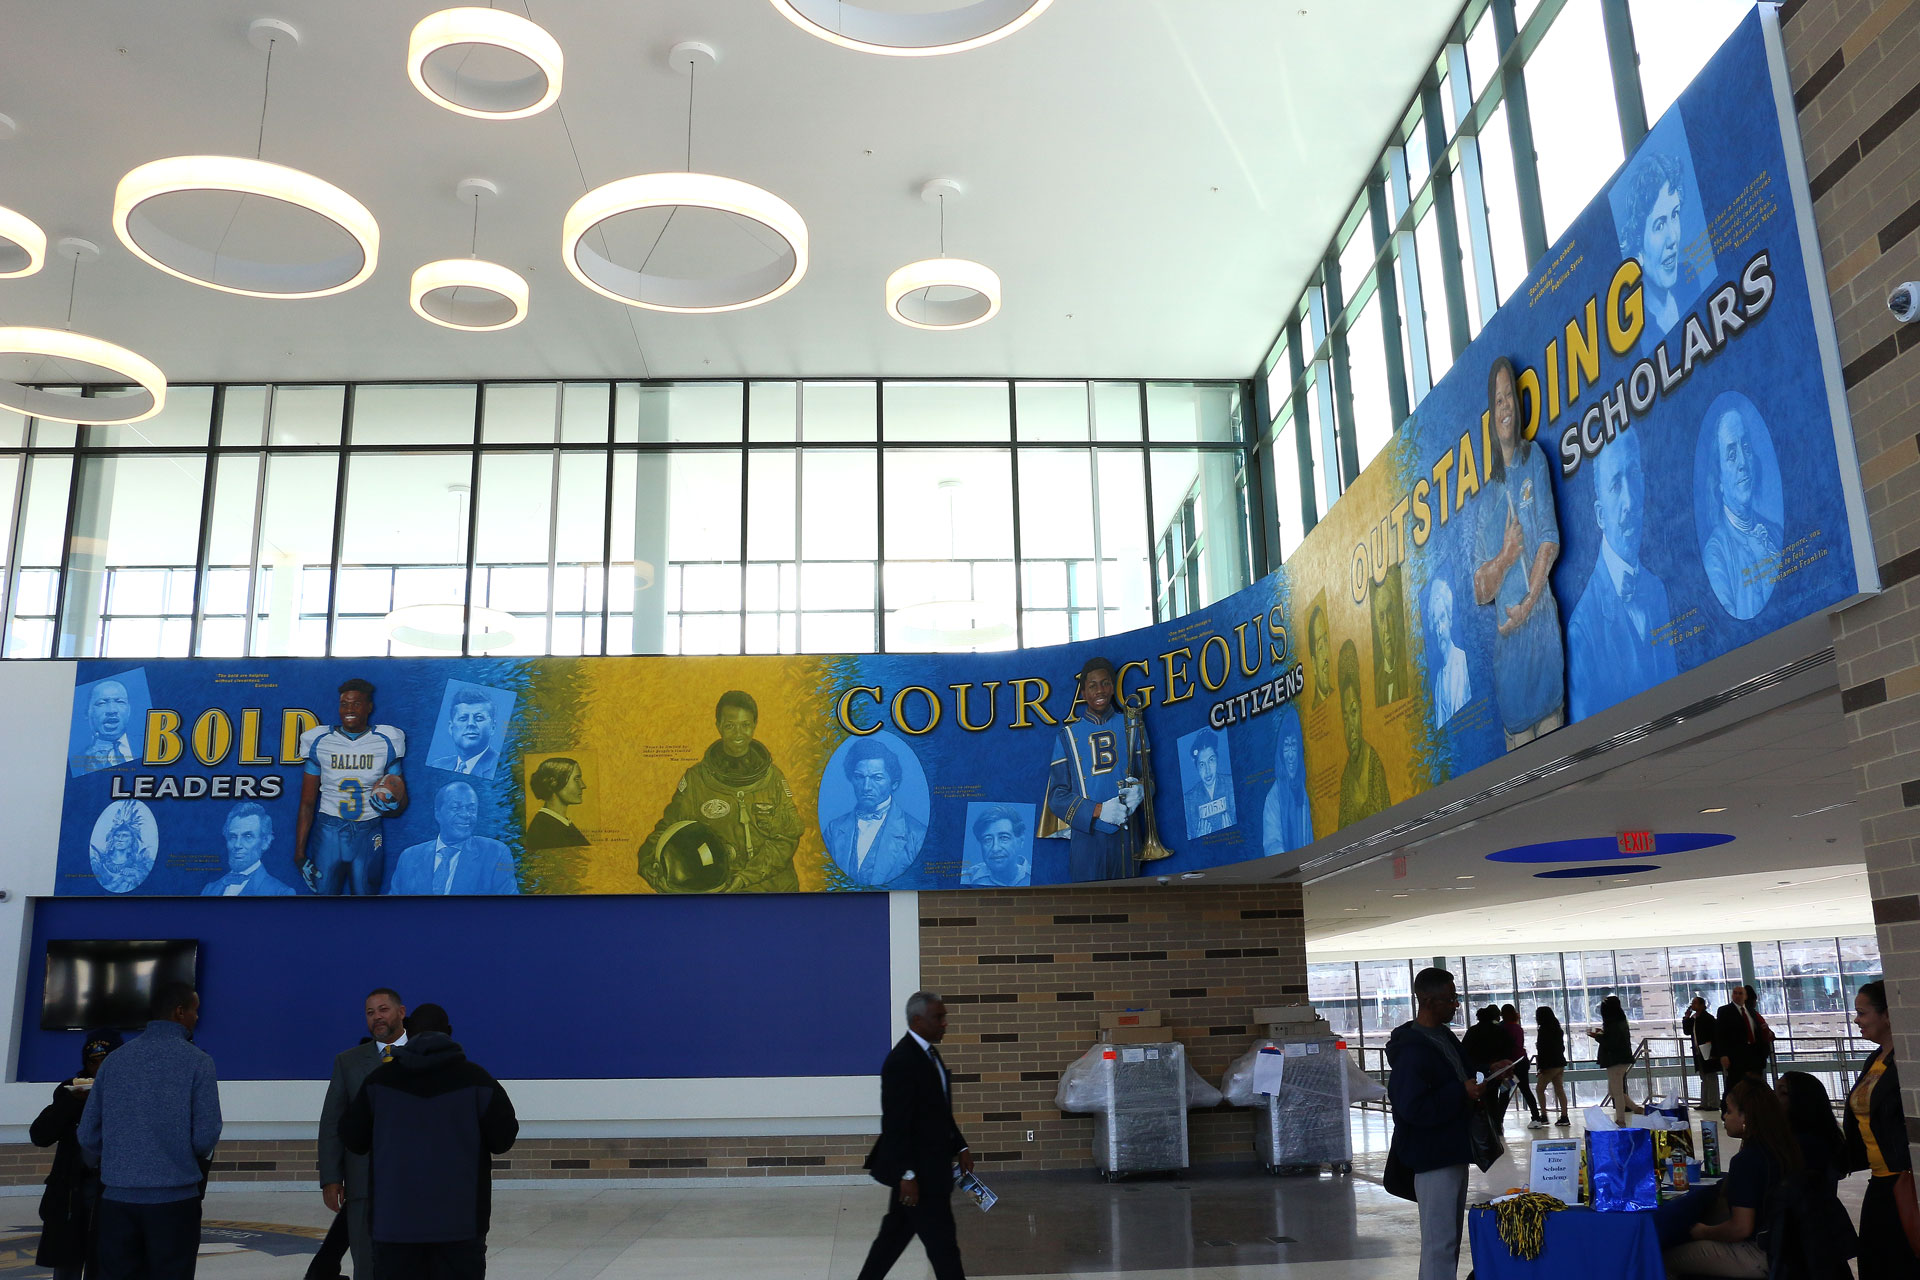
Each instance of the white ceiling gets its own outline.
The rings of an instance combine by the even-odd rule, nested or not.
[[[1705,736],[1549,792],[1409,850],[1405,877],[1397,880],[1389,857],[1308,885],[1308,946],[1315,960],[1581,948],[1761,937],[1830,936],[1872,932],[1873,926],[1846,729],[1836,690],[1830,689]],[[1558,866],[1488,862],[1486,854],[1520,844],[1639,831],[1732,833],[1730,844],[1683,854],[1622,858],[1619,862],[1660,866],[1655,872],[1587,881],[1539,880],[1534,873]]]
[[[0,149],[0,199],[49,231],[99,242],[104,259],[81,270],[74,327],[148,355],[175,381],[260,379],[799,375],[1245,377],[1254,369],[1459,9],[1459,0],[1065,0],[1015,37],[966,55],[887,59],[843,50],[799,32],[764,0],[533,0],[531,11],[567,52],[562,109],[512,123],[473,120],[428,104],[403,74],[408,31],[434,5],[367,0],[207,0],[191,5],[95,0],[8,6],[0,57],[0,109],[21,127]],[[262,158],[306,169],[359,197],[382,225],[381,267],[368,283],[341,297],[294,302],[239,298],[178,281],[143,265],[113,239],[108,220],[116,181],[141,162],[184,153],[254,154],[264,59],[245,39],[250,20],[279,17],[301,29],[300,48],[276,50]],[[688,38],[716,45],[721,61],[698,82],[693,165],[762,185],[797,206],[811,227],[812,267],[788,296],[747,312],[693,317],[637,311],[588,293],[559,262],[560,221],[584,185],[684,164],[687,79],[664,66],[667,48]],[[534,290],[529,321],[501,334],[469,335],[435,328],[407,310],[406,281],[421,262],[467,252],[471,217],[452,191],[468,175],[494,179],[503,194],[481,214],[479,252],[525,273]],[[911,331],[885,318],[880,288],[891,269],[936,250],[936,214],[915,192],[929,176],[955,177],[968,193],[947,211],[948,250],[992,265],[1005,281],[1006,310],[991,324],[955,335]],[[69,281],[63,264],[29,280],[0,282],[0,323],[61,324]],[[661,253],[696,258],[735,233],[692,221]]]

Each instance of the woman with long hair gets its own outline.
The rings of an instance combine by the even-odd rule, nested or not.
[[[1783,1180],[1802,1171],[1802,1160],[1785,1110],[1772,1090],[1759,1081],[1741,1080],[1727,1092],[1724,1123],[1727,1134],[1741,1141],[1718,1188],[1704,1188],[1660,1207],[1656,1219],[1668,1275],[1706,1275],[1760,1279],[1769,1275],[1766,1227],[1775,1192]]]
[[[1848,1094],[1844,1119],[1845,1169],[1850,1172],[1866,1171],[1871,1175],[1860,1209],[1858,1266],[1860,1280],[1910,1280],[1920,1272],[1920,1249],[1902,1224],[1902,1202],[1916,1217],[1915,1184],[1883,981],[1865,983],[1856,997],[1856,1023],[1863,1037],[1880,1047],[1867,1059],[1857,1082]]]
[[[1588,1031],[1589,1036],[1598,1042],[1597,1064],[1607,1071],[1610,1095],[1613,1101],[1615,1123],[1625,1126],[1627,1114],[1645,1114],[1645,1108],[1634,1103],[1628,1095],[1627,1076],[1634,1059],[1629,1022],[1617,995],[1608,995],[1600,1004],[1602,1026]]]
[[[1526,1052],[1526,1038],[1518,1010],[1514,1004],[1508,1003],[1501,1006],[1503,1025],[1511,1040],[1514,1060],[1518,1063],[1514,1072],[1517,1092],[1528,1108],[1529,1119],[1528,1128],[1543,1129],[1548,1127],[1544,1109],[1529,1086],[1530,1070]]]
[[[1538,1070],[1537,1086],[1540,1108],[1544,1115],[1547,1092],[1550,1087],[1558,1101],[1558,1117],[1553,1123],[1559,1127],[1569,1127],[1568,1098],[1563,1081],[1567,1061],[1565,1031],[1553,1009],[1542,1005],[1536,1011],[1535,1064]]]

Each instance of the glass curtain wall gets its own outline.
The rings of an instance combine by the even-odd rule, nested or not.
[[[172,387],[164,415],[130,427],[75,427],[0,414],[0,650],[6,657],[889,652],[995,650],[1104,636],[1203,607],[1247,584],[1257,553],[1249,534],[1248,387],[1240,383],[848,381],[544,382]]]
[[[1569,1054],[1575,1065],[1592,1064],[1593,1048],[1583,1031],[1600,1023],[1599,1004],[1608,995],[1618,995],[1634,1028],[1634,1038],[1679,1036],[1683,1014],[1695,994],[1717,1011],[1743,974],[1739,943],[1555,953],[1445,957],[1445,967],[1455,974],[1463,1012],[1454,1023],[1461,1030],[1480,1005],[1516,1003],[1531,1037],[1535,1008],[1552,1006],[1569,1032]],[[1760,1009],[1778,1036],[1816,1040],[1850,1035],[1854,994],[1859,986],[1880,976],[1880,955],[1874,935],[1749,942]],[[1397,959],[1309,963],[1309,1000],[1353,1048],[1381,1049],[1393,1028],[1412,1017],[1411,977],[1431,961]]]
[[[1358,476],[1545,252],[1753,5],[1748,0],[1469,0],[1282,326],[1253,381],[1258,429],[1252,464],[1272,492],[1255,529],[1258,573],[1276,567]]]

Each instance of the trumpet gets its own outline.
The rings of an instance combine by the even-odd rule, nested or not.
[[[1134,862],[1141,864],[1170,857],[1173,853],[1160,841],[1155,814],[1155,786],[1152,765],[1152,748],[1145,724],[1146,699],[1144,695],[1135,699],[1119,698],[1126,720],[1129,767],[1132,780],[1138,781],[1143,791],[1141,809],[1144,814],[1144,844],[1134,849]],[[1130,842],[1136,838],[1130,821],[1126,827]]]

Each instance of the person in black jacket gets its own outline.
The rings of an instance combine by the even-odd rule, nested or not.
[[[1617,995],[1610,994],[1600,1004],[1602,1026],[1588,1031],[1589,1036],[1598,1041],[1597,1064],[1608,1072],[1609,1093],[1614,1103],[1614,1118],[1617,1125],[1625,1127],[1627,1114],[1645,1114],[1645,1108],[1633,1102],[1628,1093],[1627,1076],[1635,1057],[1631,1041],[1631,1026]]]
[[[1482,1098],[1482,1087],[1473,1077],[1465,1055],[1449,1024],[1460,1006],[1453,976],[1448,970],[1427,967],[1413,979],[1416,1018],[1395,1028],[1386,1047],[1393,1126],[1384,1186],[1393,1193],[1418,1202],[1420,1221],[1420,1280],[1454,1280],[1457,1269],[1472,1154],[1471,1119]],[[1410,1183],[1411,1195],[1398,1185],[1403,1177]]]
[[[1472,1069],[1488,1077],[1510,1065],[1516,1059],[1511,1035],[1506,1028],[1499,1005],[1489,1005],[1477,1010],[1475,1023],[1461,1039],[1460,1044]],[[1502,1127],[1506,1110],[1512,1096],[1513,1087],[1509,1078],[1504,1078],[1495,1085],[1486,1105],[1496,1133]]]
[[[1564,1084],[1564,1072],[1567,1064],[1565,1032],[1552,1007],[1542,1006],[1536,1009],[1536,1041],[1535,1064],[1538,1070],[1537,1085],[1540,1106],[1544,1112],[1549,1086],[1557,1098],[1559,1113],[1554,1123],[1557,1127],[1569,1127],[1568,1097]]]
[[[1742,1078],[1763,1079],[1771,1035],[1759,1013],[1751,988],[1736,984],[1730,991],[1730,1002],[1717,1010],[1715,1031],[1713,1037],[1714,1051],[1725,1077],[1725,1086],[1728,1091]]]
[[[28,1134],[35,1147],[55,1146],[55,1155],[39,1210],[43,1226],[35,1264],[52,1269],[54,1280],[78,1280],[91,1272],[92,1217],[100,1195],[98,1172],[87,1165],[79,1147],[77,1130],[93,1080],[102,1061],[123,1042],[120,1033],[112,1028],[87,1031],[83,1041],[83,1066],[79,1075],[55,1087],[53,1099],[34,1121]]]
[[[425,1003],[412,1011],[407,1044],[395,1045],[354,1097],[340,1123],[340,1137],[347,1150],[368,1155],[374,1280],[477,1280],[485,1275],[486,1238],[491,1212],[491,1157],[511,1149],[518,1132],[518,1122],[506,1091],[452,1040],[450,1022],[441,1006]]]
[[[1858,1262],[1860,1280],[1909,1280],[1920,1272],[1920,1254],[1906,1235],[1900,1219],[1899,1198],[1915,1195],[1908,1126],[1902,1106],[1900,1082],[1894,1058],[1884,981],[1864,984],[1856,997],[1856,1024],[1865,1038],[1880,1046],[1867,1060],[1857,1083],[1848,1095],[1844,1117],[1845,1167],[1848,1172],[1866,1171],[1871,1175],[1860,1209]]]
[[[1720,1103],[1720,1064],[1714,1048],[1714,1038],[1717,1033],[1717,1018],[1708,1008],[1703,996],[1694,995],[1683,1017],[1682,1029],[1689,1041],[1696,1071],[1701,1081],[1700,1105],[1702,1110],[1718,1110]]]
[[[938,993],[919,991],[904,1006],[909,1029],[888,1055],[881,1070],[882,1129],[864,1164],[872,1176],[895,1193],[857,1280],[882,1280],[914,1235],[919,1235],[937,1280],[964,1280],[951,1204],[954,1164],[971,1173],[975,1161],[953,1118],[950,1074],[937,1048],[947,1029],[947,1009]]]

